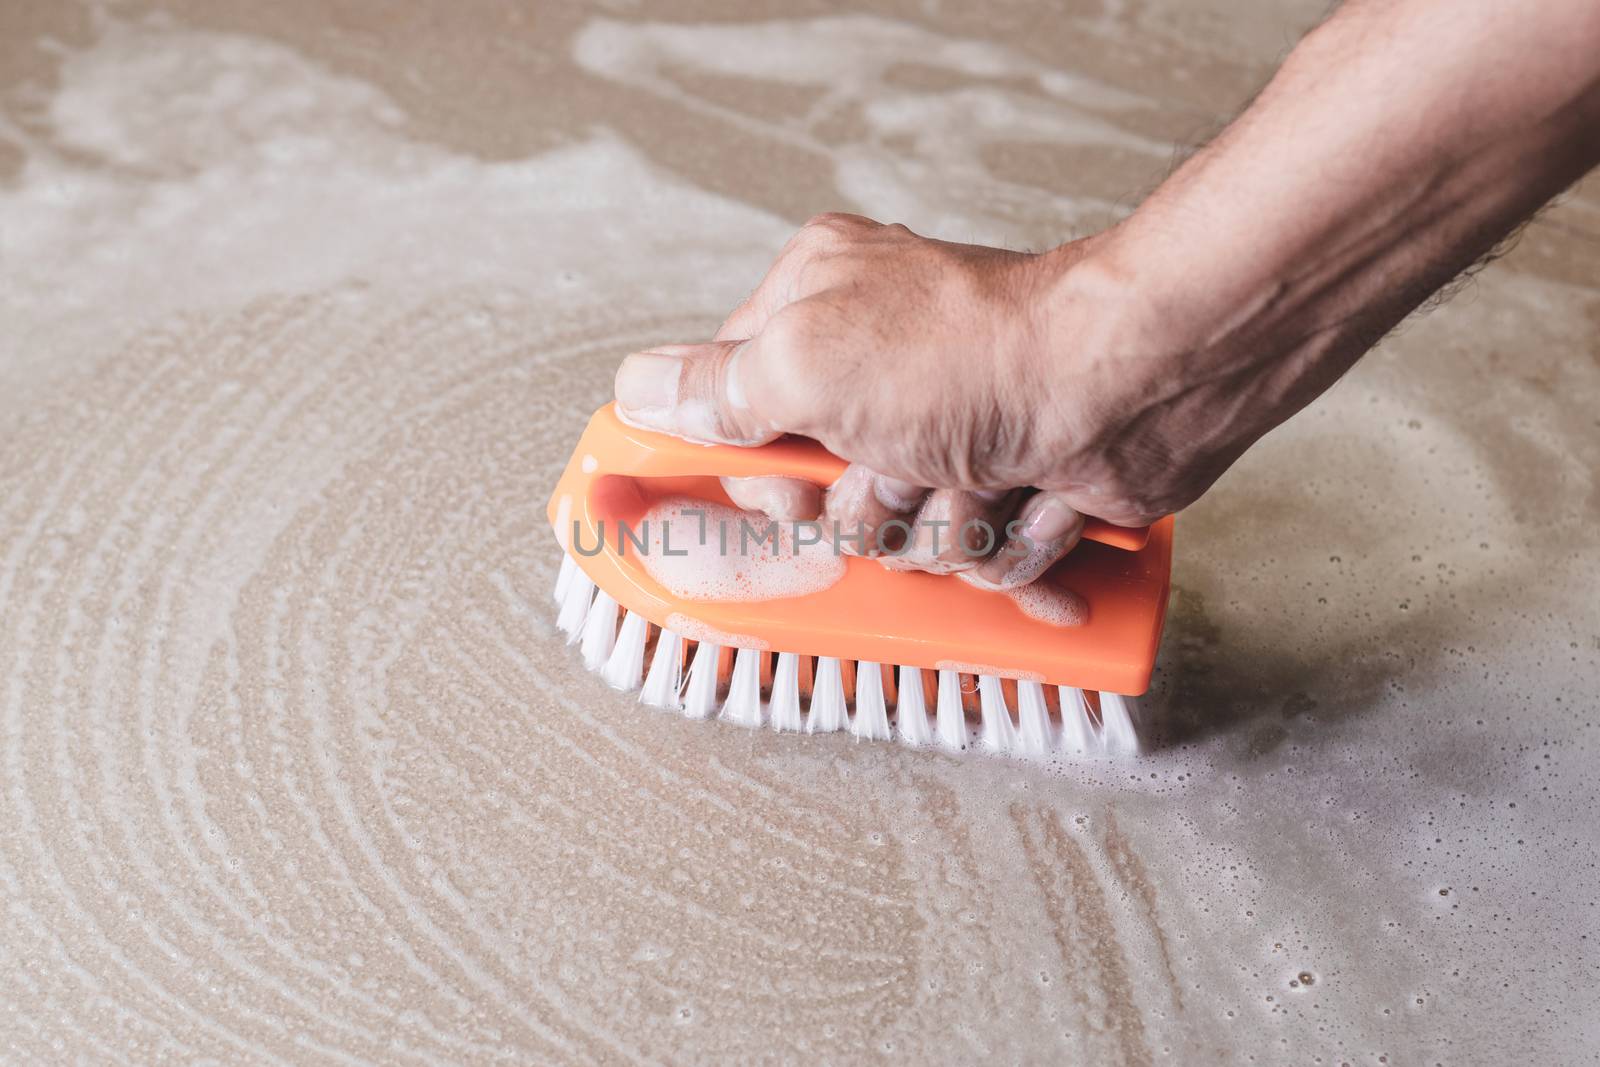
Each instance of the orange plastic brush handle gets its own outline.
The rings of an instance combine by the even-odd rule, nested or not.
[[[1029,615],[1024,602],[1004,593],[982,590],[949,576],[888,570],[869,558],[845,557],[843,578],[819,592],[768,600],[686,600],[659,584],[637,551],[626,550],[617,533],[624,524],[637,530],[656,504],[682,498],[727,503],[717,478],[786,475],[829,484],[845,464],[814,443],[789,438],[757,449],[697,445],[625,425],[608,406],[592,418],[551,497],[548,514],[559,541],[590,579],[625,608],[685,636],[729,645],[906,666],[956,669],[1137,696],[1149,685],[1164,620],[1169,589],[1173,520],[1169,515],[1143,532],[1096,525],[1093,543],[1082,544],[1039,580],[1081,596],[1090,613],[1084,625],[1058,626]]]
[[[613,405],[608,404],[593,415],[589,430],[603,435],[608,447],[593,454],[595,474],[614,474],[648,478],[688,476],[709,477],[743,477],[782,476],[803,479],[824,487],[831,485],[849,464],[816,441],[799,437],[786,437],[759,447],[698,444],[667,434],[631,426],[618,416]],[[1131,551],[1144,548],[1150,537],[1150,526],[1121,527],[1090,517],[1085,524],[1083,539]]]

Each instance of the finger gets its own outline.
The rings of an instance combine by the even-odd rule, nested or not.
[[[912,521],[929,491],[908,482],[879,474],[859,464],[853,464],[828,488],[824,511],[824,522],[837,525],[840,550],[849,555],[876,555],[903,550],[910,533]]]
[[[799,264],[792,256],[785,255],[776,262],[761,283],[724,321],[713,336],[714,341],[738,340],[757,336],[773,316],[797,298],[793,283]]]
[[[725,341],[696,345],[664,346],[626,356],[617,372],[614,387],[619,412],[626,421],[646,428],[660,430],[700,442],[754,445],[769,442],[784,433],[781,405],[792,390],[775,389],[767,380],[760,337],[747,341]]]
[[[772,519],[784,522],[816,520],[821,511],[822,491],[816,484],[802,479],[774,476],[757,477],[724,477],[720,479],[721,485],[735,506],[742,509],[761,512]]]
[[[1075,547],[1081,538],[1084,526],[1084,516],[1058,495],[1050,492],[1040,492],[1028,499],[1008,528],[1009,537],[1000,551],[977,567],[962,574],[962,578],[980,588],[1000,591],[1019,588],[1036,580]]]
[[[876,224],[858,216],[840,215],[823,215],[815,217],[793,234],[781,250],[759,285],[727,318],[712,337],[714,341],[737,340],[756,336],[779,311],[808,294],[802,283],[806,270],[818,253],[831,246],[829,242],[837,237],[842,228]]]
[[[1011,514],[1020,490],[985,491],[939,490],[928,495],[916,518],[908,550],[893,562],[893,566],[939,573],[959,573],[979,566],[1000,548],[1005,539],[1005,520]]]

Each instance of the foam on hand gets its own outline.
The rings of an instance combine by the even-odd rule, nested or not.
[[[1087,624],[1089,617],[1089,606],[1084,597],[1073,591],[1051,583],[1048,579],[1042,579],[1016,589],[1007,591],[1008,595],[1026,615],[1033,619],[1061,627],[1073,627]]]

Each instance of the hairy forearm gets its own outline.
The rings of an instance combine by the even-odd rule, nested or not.
[[[1600,160],[1600,7],[1591,0],[1376,0],[1348,4],[1302,42],[1259,98],[1225,133],[1186,163],[1110,238],[1111,259],[1147,310],[1142,320],[1157,333],[1179,326],[1189,359],[1165,384],[1175,392],[1221,376],[1253,375],[1261,391],[1258,408],[1281,420],[1315,396],[1395,324]]]

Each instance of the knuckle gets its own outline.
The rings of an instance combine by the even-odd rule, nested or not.
[[[810,216],[803,229],[810,230],[836,230],[851,227],[860,221],[862,217],[842,212],[824,212]]]
[[[793,265],[793,278],[797,291],[809,294],[815,294],[835,287],[847,281],[852,275],[852,259],[844,242],[817,245],[811,252]]]
[[[1134,527],[1148,525],[1168,513],[1150,501],[1134,498],[1120,500],[1105,518],[1118,525]]]
[[[816,215],[809,219],[799,234],[803,245],[835,248],[848,243],[878,225],[862,216],[838,212],[829,212]]]

